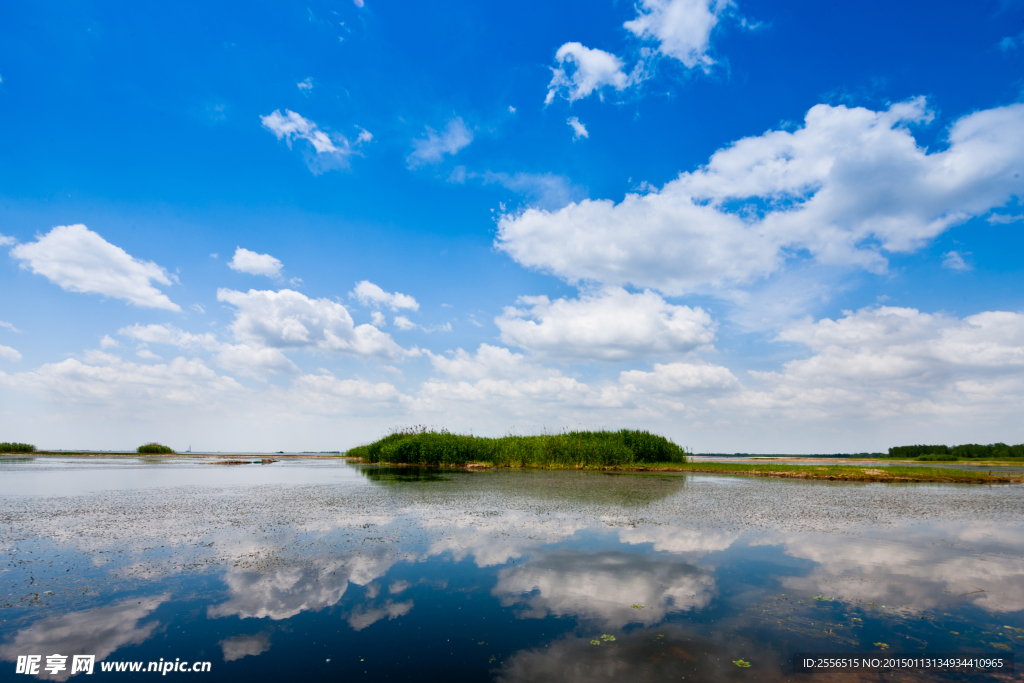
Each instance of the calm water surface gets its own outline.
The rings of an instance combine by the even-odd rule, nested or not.
[[[998,676],[979,674],[791,674],[792,652],[1022,652],[1024,644],[1024,488],[1017,486],[842,484],[723,476],[560,472],[437,472],[356,467],[330,459],[224,466],[202,460],[38,458],[0,460],[0,680],[32,680],[14,672],[18,655],[95,654],[98,662],[210,661],[210,674],[169,672],[169,678],[220,681],[287,680],[401,681],[1022,680],[1021,673]],[[94,676],[119,680],[152,679],[155,673],[102,672],[97,663]],[[68,671],[38,678],[68,681]]]

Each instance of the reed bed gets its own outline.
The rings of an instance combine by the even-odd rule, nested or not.
[[[350,449],[345,456],[361,458],[364,462],[429,466],[464,466],[477,463],[493,467],[542,468],[560,468],[571,469],[625,466],[641,463],[687,463],[685,450],[664,437],[638,430],[602,431],[576,431],[557,434],[492,438],[453,434],[445,431],[403,430],[391,434],[373,443]]]

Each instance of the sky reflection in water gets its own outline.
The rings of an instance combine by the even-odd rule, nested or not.
[[[338,679],[550,681],[791,679],[788,656],[793,651],[877,651],[883,642],[890,652],[1018,651],[1024,640],[1022,487],[833,484],[729,477],[563,472],[445,472],[360,468],[328,459],[226,467],[185,460],[161,463],[37,458],[0,464],[0,548],[4,556],[0,618],[0,680],[16,679],[13,662],[19,654],[96,654],[98,660],[211,660],[214,680]]]

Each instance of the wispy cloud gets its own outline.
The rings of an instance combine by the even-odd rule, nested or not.
[[[567,120],[567,124],[573,129],[574,133],[573,139],[577,140],[581,138],[589,138],[589,134],[584,124],[579,121],[578,117],[573,116]]]
[[[368,139],[363,134],[370,135],[363,129],[354,145],[343,135],[336,132],[328,133],[320,129],[316,123],[287,108],[283,115],[278,109],[266,116],[260,116],[263,127],[274,134],[278,140],[285,140],[290,149],[294,140],[303,140],[309,143],[306,159],[307,165],[315,175],[329,170],[350,167],[349,157],[358,153],[357,146]],[[310,148],[313,153],[308,155]]]
[[[406,158],[409,168],[416,168],[426,165],[440,163],[446,154],[453,156],[472,142],[473,134],[461,117],[455,117],[448,122],[444,130],[440,133],[429,127],[425,129],[425,137],[412,140],[413,150]]]

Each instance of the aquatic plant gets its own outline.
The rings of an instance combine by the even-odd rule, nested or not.
[[[645,431],[631,430],[589,432],[585,431],[564,432],[560,434],[490,438],[453,434],[446,431],[435,431],[422,428],[413,428],[395,432],[373,443],[351,449],[345,455],[359,457],[367,462],[435,466],[480,463],[498,467],[557,467],[580,468],[630,465],[642,463],[686,463],[686,452],[668,439]]]
[[[0,453],[30,453],[35,452],[36,448],[34,445],[30,444],[14,442],[0,442]]]
[[[733,663],[737,666],[743,668],[748,668],[752,665],[750,663],[742,659],[737,660],[733,660]]]
[[[150,442],[137,448],[137,453],[150,454],[173,454],[176,452],[169,447],[155,442]]]

